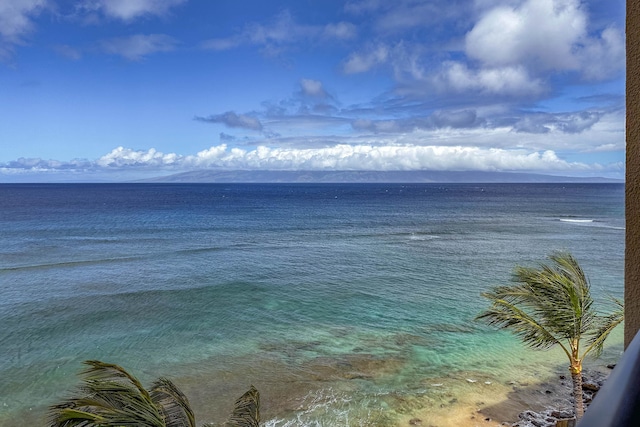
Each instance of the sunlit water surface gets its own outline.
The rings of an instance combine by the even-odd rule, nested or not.
[[[0,185],[0,426],[18,426],[30,419],[42,424],[47,406],[67,396],[76,383],[82,360],[99,359],[124,366],[147,383],[159,376],[168,376],[188,393],[199,422],[224,420],[235,399],[253,383],[262,393],[263,416],[268,426],[393,425],[432,408],[453,407],[465,393],[503,393],[505,384],[552,375],[566,363],[559,352],[534,352],[524,349],[514,337],[474,322],[474,316],[487,305],[479,295],[493,285],[507,283],[515,264],[534,265],[555,250],[571,250],[588,274],[597,300],[623,295],[624,221],[624,185],[610,184],[487,184],[480,185],[422,184],[215,185],[122,184],[116,185]],[[621,350],[621,333],[614,334],[604,360],[616,360]]]

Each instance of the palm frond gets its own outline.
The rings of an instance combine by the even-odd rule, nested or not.
[[[480,313],[475,320],[481,320],[492,326],[504,329],[510,330],[520,337],[525,344],[536,349],[546,349],[558,344],[566,351],[565,347],[562,344],[544,325],[539,322],[532,316],[520,308],[514,303],[510,302],[508,296],[503,293],[498,294],[494,293],[485,293],[481,295],[493,302],[490,308]]]
[[[515,273],[516,279],[528,287],[533,296],[532,309],[537,318],[544,319],[544,324],[557,335],[570,341],[586,332],[593,317],[592,302],[588,280],[576,260],[569,253],[554,253],[549,257],[551,264],[542,264],[539,269],[517,267]]]
[[[584,352],[583,357],[592,352],[594,357],[598,358],[601,354],[603,350],[603,345],[606,339],[613,330],[616,327],[624,321],[624,307],[623,302],[615,298],[611,298],[617,307],[617,309],[608,315],[599,317],[598,321],[599,325],[595,330],[590,333],[591,337],[588,342],[588,347]]]
[[[485,320],[491,325],[510,330],[520,337],[526,345],[535,348],[546,348],[559,343],[570,357],[577,353],[582,338],[593,334],[595,330],[606,328],[607,322],[597,315],[591,295],[589,281],[576,259],[568,252],[556,252],[549,256],[549,262],[540,264],[537,268],[518,266],[514,269],[511,285],[494,287],[490,292],[482,294],[491,301],[491,307],[476,318]],[[599,341],[594,344],[594,350],[598,345]]]
[[[104,418],[96,414],[90,412],[78,410],[65,404],[51,406],[51,410],[56,412],[55,418],[50,421],[49,426],[78,426],[80,425],[89,427],[102,425],[105,420]]]
[[[256,388],[252,385],[249,390],[236,400],[234,407],[234,410],[226,425],[232,427],[259,427],[260,419],[260,398],[259,393]]]
[[[150,392],[151,398],[162,411],[165,421],[167,427],[195,427],[195,418],[187,397],[169,380],[165,378],[160,378],[153,383]]]
[[[61,427],[79,426],[86,427],[146,426],[153,427],[165,427],[163,415],[152,399],[148,392],[135,377],[119,366],[94,360],[85,362],[89,367],[81,373],[82,383],[78,390],[79,395],[68,399],[61,404],[50,407],[50,426]]]
[[[622,322],[622,310],[620,309],[608,316],[599,316],[595,310],[588,279],[575,258],[567,252],[558,252],[549,256],[550,264],[540,264],[538,268],[516,267],[512,277],[514,285],[493,287],[492,291],[482,295],[491,301],[490,308],[479,314],[476,319],[485,320],[491,325],[510,330],[521,338],[524,344],[534,348],[547,348],[555,344],[559,344],[569,359],[575,389],[580,389],[579,374],[582,368],[582,360],[592,350],[597,357],[601,351],[604,341],[615,326]],[[582,412],[581,392],[574,399],[574,405],[577,416]],[[582,340],[591,336],[588,347],[580,354]],[[616,301],[618,307],[622,307],[622,302]]]

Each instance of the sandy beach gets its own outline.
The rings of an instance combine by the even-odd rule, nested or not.
[[[572,410],[570,377],[562,365],[522,374],[510,380],[498,379],[494,375],[479,371],[459,371],[440,377],[419,379],[419,388],[382,394],[374,398],[370,396],[358,401],[362,381],[383,381],[397,375],[402,366],[401,361],[359,356],[337,359],[322,358],[293,371],[277,363],[239,371],[216,372],[203,387],[202,377],[183,378],[178,381],[189,397],[196,411],[196,417],[202,422],[223,422],[232,409],[233,401],[245,391],[239,385],[245,375],[253,377],[252,384],[260,390],[263,420],[268,427],[301,426],[309,419],[322,419],[328,414],[333,421],[340,419],[343,425],[392,426],[468,427],[510,425],[519,421],[518,415],[525,411]],[[586,378],[605,378],[611,370],[605,366],[610,357],[604,360],[592,361],[585,371]],[[213,403],[210,396],[226,396]]]

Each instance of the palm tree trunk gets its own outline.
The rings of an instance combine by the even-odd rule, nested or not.
[[[572,368],[571,373],[573,387],[574,405],[574,409],[576,420],[580,420],[584,413],[583,399],[582,386],[582,377],[581,372],[575,372]]]

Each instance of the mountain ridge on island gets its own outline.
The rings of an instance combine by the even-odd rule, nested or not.
[[[576,177],[526,173],[471,171],[314,171],[310,170],[290,171],[266,170],[199,170],[139,180],[135,182],[156,183],[624,183],[625,180],[601,177]]]

